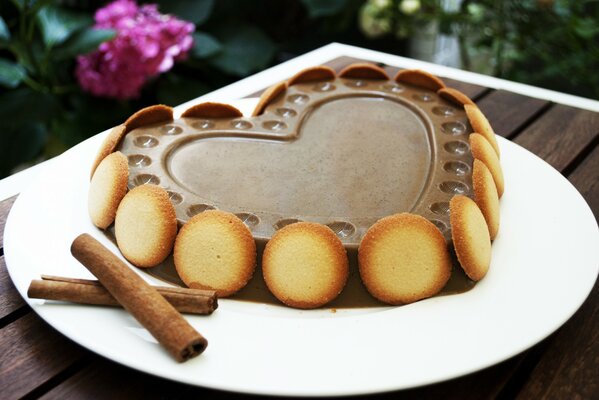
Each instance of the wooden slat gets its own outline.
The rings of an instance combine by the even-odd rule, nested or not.
[[[42,396],[41,399],[111,399],[118,398],[134,400],[139,399],[158,399],[162,398],[177,399],[185,396],[190,390],[189,386],[179,384],[159,378],[150,376],[127,368],[99,357],[93,357],[93,361],[87,366]]]
[[[1,392],[0,396],[4,399],[20,398],[54,377],[83,356],[85,350],[55,331],[32,312],[11,323],[0,330],[0,384]]]
[[[563,171],[588,146],[592,143],[599,133],[599,113],[579,109],[562,105],[556,105],[549,110],[517,136],[514,141],[542,158],[559,171]]]
[[[502,136],[511,136],[536,116],[536,114],[549,105],[549,102],[502,90],[494,90],[476,103],[489,120],[496,133]]]
[[[9,212],[17,197],[16,195],[12,197],[4,200],[0,202],[0,248],[3,248],[3,243],[4,231],[6,220],[8,216]]]
[[[473,98],[486,94],[478,103],[499,134],[511,136],[525,127],[516,141],[547,160],[561,171],[575,163],[577,156],[592,144],[599,131],[599,119],[598,114],[562,106],[554,106],[537,120],[527,126],[547,106],[545,102],[502,91],[488,91],[483,87],[444,79],[448,86],[455,87]],[[522,398],[598,398],[597,383],[593,373],[597,370],[598,350],[593,344],[597,342],[597,286],[592,295],[575,317],[557,333],[520,394]],[[34,390],[89,353],[60,335],[33,314],[30,313],[0,330],[0,383],[2,398],[19,397]],[[185,397],[250,398],[175,383],[134,371],[93,355],[91,364],[61,382],[47,393],[43,398],[181,398]],[[483,371],[451,381],[413,390],[377,395],[372,398],[390,399],[399,396],[410,398],[495,398],[517,370],[525,356],[521,355]],[[599,183],[596,172],[599,168],[599,150],[595,149],[571,175],[571,180],[586,197],[597,215]],[[0,314],[5,304],[11,309],[11,300],[4,300],[5,286],[22,301],[6,275],[6,270],[0,257]],[[327,64],[339,70],[350,63],[360,61],[349,57],[341,57]],[[14,198],[0,203],[0,232]],[[385,67],[392,76],[398,69]]]
[[[15,288],[8,274],[3,256],[0,256],[0,320],[24,305],[25,303],[20,295]]]
[[[596,146],[594,149],[573,172],[568,178],[572,184],[576,187],[583,196],[593,211],[596,219],[599,219],[599,146]]]
[[[551,345],[544,353],[517,397],[520,399],[599,399],[599,383],[597,379],[597,372],[599,368],[599,286],[596,284],[590,296],[578,312],[554,335]]]
[[[509,360],[479,372],[449,381],[414,389],[375,396],[376,398],[392,400],[398,398],[410,400],[429,399],[444,399],[449,400],[453,399],[458,400],[467,399],[474,400],[495,399],[509,380],[524,356],[520,355]]]
[[[224,398],[249,399],[255,397],[212,390],[181,384],[155,377],[151,377],[143,373],[129,369],[109,361],[95,357],[92,363],[55,387],[43,396],[44,400],[71,398],[99,399],[112,398],[142,399],[146,400],[166,398]],[[471,375],[435,385],[406,391],[385,393],[368,397],[372,399],[395,399],[399,395],[406,399],[432,399],[439,398],[460,400],[465,398],[472,399],[491,399],[496,397],[510,377],[513,371],[520,362],[523,356],[518,356],[500,364]]]
[[[595,399],[599,398],[599,381],[596,376],[599,369],[599,286],[597,282],[589,297],[575,315],[555,334],[551,345],[542,356],[520,393],[518,398],[525,399],[533,398],[538,399]],[[599,145],[591,152],[569,177],[570,180],[587,200],[596,217],[599,215]]]
[[[479,101],[479,98],[485,94],[490,91],[488,88],[448,78],[442,77],[442,79],[447,86],[458,90],[465,94],[473,100],[475,101]]]

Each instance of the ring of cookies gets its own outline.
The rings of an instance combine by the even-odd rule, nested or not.
[[[178,123],[211,137],[227,131],[223,126],[245,129],[258,120],[266,133],[275,137],[279,129],[298,130],[304,115],[310,112],[309,97],[304,94],[307,87],[319,93],[315,96],[320,105],[333,97],[328,92],[337,86],[367,96],[398,97],[405,87],[421,91],[411,96],[425,103],[434,97],[464,114],[471,128],[468,143],[446,139],[453,134],[469,134],[463,128],[459,133],[450,132],[454,125],[445,125],[432,138],[438,152],[445,152],[450,161],[434,166],[431,189],[449,198],[447,202],[423,203],[422,207],[384,217],[360,227],[345,223],[326,224],[319,221],[299,221],[291,216],[268,222],[267,242],[262,257],[262,274],[267,287],[278,300],[291,307],[306,309],[317,308],[329,303],[341,293],[348,279],[349,263],[346,248],[356,245],[359,275],[364,286],[372,296],[382,302],[394,305],[407,304],[433,296],[440,292],[449,280],[455,260],[472,281],[478,281],[486,275],[491,261],[491,244],[499,231],[499,200],[505,190],[499,150],[493,129],[479,108],[464,94],[447,86],[438,78],[421,70],[402,70],[391,80],[384,69],[371,64],[361,63],[348,66],[338,74],[330,68],[321,66],[305,69],[286,81],[274,85],[262,94],[251,118],[243,119],[243,114],[231,105],[207,102],[191,107],[183,113]],[[229,296],[241,290],[253,276],[257,264],[256,233],[251,230],[264,217],[251,212],[227,211],[205,204],[188,204],[183,210],[180,205],[191,195],[172,190],[176,183],[155,179],[155,174],[143,172],[150,164],[146,155],[125,151],[127,142],[141,149],[156,147],[157,139],[142,130],[160,128],[165,137],[185,134],[174,122],[172,109],[162,104],[140,110],[111,131],[104,141],[92,166],[88,202],[89,215],[94,225],[103,230],[113,227],[117,245],[124,257],[138,268],[155,267],[172,254],[177,273],[187,287],[215,290],[220,298]],[[424,116],[447,113],[448,106],[417,111]],[[293,117],[295,122],[282,123],[279,117]],[[280,107],[284,101],[304,108]],[[454,174],[456,179],[447,182],[447,174]],[[172,151],[173,144],[167,144],[166,149]],[[352,228],[349,240],[347,226]]]

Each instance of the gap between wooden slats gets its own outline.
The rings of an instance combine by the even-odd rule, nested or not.
[[[597,282],[589,297],[580,309],[553,337],[552,344],[537,362],[527,381],[523,383],[518,398],[524,399],[567,398],[579,398],[584,399],[599,398],[599,384],[597,380],[597,372],[599,368],[599,287]],[[580,192],[589,204],[597,221],[599,214],[599,147],[596,143],[594,148],[580,164],[568,177],[571,182]]]
[[[54,330],[33,313],[31,312],[4,327],[0,331],[0,378],[0,385],[3,399],[21,398],[53,378],[68,368],[75,362],[81,359],[86,352],[85,350]]]
[[[565,325],[539,345],[543,351],[530,351],[499,397],[508,399],[516,397],[524,399],[533,398],[599,398],[599,388],[596,378],[596,372],[599,368],[599,323],[597,315],[599,311],[599,290],[596,284],[588,299],[576,313]],[[596,218],[599,214],[599,132],[599,114],[566,106],[556,105],[534,122],[517,137],[515,142],[522,145],[552,164],[557,169],[565,175],[587,200]]]
[[[531,366],[529,360],[530,356],[528,357],[517,357],[499,365],[473,375],[449,382],[431,386],[430,387],[408,391],[401,393],[409,396],[412,394],[420,398],[427,394],[432,395],[440,393],[449,394],[448,392],[455,391],[452,393],[473,394],[472,390],[476,388],[480,389],[481,386],[478,386],[477,382],[480,383],[480,375],[487,373],[492,375],[491,382],[497,382],[497,369],[506,370],[505,379],[501,379],[502,382],[511,381],[515,380],[514,375],[510,372],[516,367],[516,376],[518,371],[529,370]],[[542,104],[533,102],[525,101],[525,108],[529,110],[533,110],[533,115],[519,119],[509,119],[503,118],[504,122],[503,123],[495,121],[494,125],[504,125],[501,133],[506,132],[513,133],[523,126],[526,126],[527,128],[522,131],[522,136],[526,139],[520,139],[527,143],[526,135],[538,135],[539,126],[537,124],[536,117],[542,117],[544,112],[548,111],[549,109],[546,102]],[[82,377],[78,373],[75,379],[75,375],[67,378],[64,384],[60,384],[47,394],[56,393],[61,393],[60,390],[65,390],[65,388],[72,388],[72,381],[79,381],[82,379],[89,379],[89,377]],[[98,367],[96,367],[97,362],[95,362],[90,368],[86,368],[82,373],[92,368],[94,369],[93,376],[106,376],[105,372],[98,373]],[[592,169],[591,172],[582,173],[584,169],[576,169],[575,173],[584,175],[593,174]],[[483,110],[492,122],[494,118],[493,113],[488,111]],[[131,374],[137,374],[141,376],[141,380],[146,377],[145,374],[127,370]],[[191,390],[196,391],[202,389],[190,389],[187,386],[174,384],[178,387],[187,388],[185,391]],[[497,394],[502,385],[495,385],[493,393]],[[483,98],[483,102],[490,96],[500,92],[490,92],[489,95]],[[534,357],[544,362],[543,357],[538,355]],[[466,391],[462,392],[461,391],[453,388],[462,387]],[[109,367],[103,369],[113,370],[114,365],[109,365]],[[496,99],[490,98],[489,105],[491,101],[497,103]],[[595,172],[597,170],[594,163],[590,168],[594,168]],[[491,396],[480,398],[496,397],[487,392],[487,394]],[[532,129],[532,133],[528,133],[528,126]],[[545,122],[540,127],[551,123]],[[377,397],[383,398],[388,395],[382,395]],[[564,327],[557,335],[561,335]],[[551,355],[551,347],[547,353]],[[517,392],[519,388],[511,388]],[[580,151],[584,150],[585,146],[583,145]],[[500,96],[506,96],[502,92]],[[537,373],[535,368],[533,375]],[[457,398],[453,396],[449,396],[449,398]],[[172,381],[167,384],[173,385]],[[573,119],[577,120],[576,115]],[[447,388],[443,386],[447,384]],[[485,91],[480,92],[485,94]],[[582,312],[582,309],[577,315]],[[495,129],[499,132],[498,128]],[[548,346],[547,344],[542,347]],[[91,385],[87,385],[88,388]],[[110,364],[110,362],[105,362]]]
[[[7,199],[0,201],[0,249],[4,248],[3,247],[4,237],[4,232],[6,221],[8,217],[9,212],[17,197],[18,196],[14,196]]]
[[[123,379],[133,388],[143,388],[130,391],[126,389],[127,397],[136,398],[158,398],[168,396],[174,392],[201,395],[218,396],[221,392],[191,387],[156,378],[149,385],[147,375],[118,366],[111,362],[94,357],[94,361],[85,369],[68,378],[62,383],[50,390],[44,398],[90,397],[98,388],[102,388],[103,397],[111,397],[118,394],[122,395],[123,386],[115,383]],[[516,357],[505,362],[475,374],[447,382],[408,391],[401,393],[409,398],[435,397],[441,395],[445,398],[452,399],[460,399],[475,393],[482,399],[493,398],[502,388],[504,384],[511,376],[512,372],[521,361],[521,357]],[[451,80],[448,85],[455,87],[474,98],[482,96],[490,92],[487,88]],[[326,64],[338,71],[351,63],[364,61],[347,57],[341,57]],[[385,67],[388,73],[392,76],[400,69],[389,67]],[[380,398],[387,398],[389,394],[374,396]],[[151,387],[149,391],[143,389]]]
[[[593,145],[594,141],[599,133],[599,113],[574,108],[562,105],[555,105],[550,110],[535,121],[524,131],[515,138],[514,142],[526,148],[546,161],[563,174],[566,167],[572,170],[578,165],[573,165],[572,161],[576,160],[577,156]]]
[[[8,274],[3,256],[0,256],[0,328],[6,325],[5,318],[9,317],[11,313],[25,306],[25,302],[15,288]]]

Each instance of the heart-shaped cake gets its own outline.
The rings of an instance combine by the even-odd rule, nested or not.
[[[337,74],[327,66],[310,68],[267,90],[261,98],[252,116],[247,117],[230,105],[204,102],[185,111],[180,119],[174,120],[169,106],[154,106],[140,111],[112,131],[102,147],[93,167],[90,194],[90,214],[98,227],[107,228],[113,221],[124,193],[146,184],[163,187],[180,227],[207,210],[222,210],[235,215],[247,228],[260,247],[285,227],[302,221],[326,226],[352,256],[360,248],[360,274],[368,291],[378,299],[393,304],[407,303],[431,295],[388,297],[387,282],[403,278],[384,274],[388,266],[370,267],[370,258],[380,261],[385,233],[398,229],[401,238],[407,226],[417,225],[414,238],[426,232],[420,242],[438,234],[445,247],[453,245],[460,263],[471,279],[480,280],[488,267],[487,253],[498,228],[498,200],[503,188],[497,143],[488,121],[469,98],[428,73],[415,70],[402,70],[391,80],[382,68],[367,64],[353,64]],[[146,253],[158,256],[138,261],[120,246],[117,214],[117,241],[125,256],[136,265],[145,267],[160,263],[171,251],[175,238],[171,232],[151,246],[164,250],[148,249]],[[449,279],[449,272],[443,274],[432,290],[437,293]],[[120,161],[103,161],[116,150],[122,154]],[[405,217],[388,219],[384,217],[403,213],[418,216],[416,220]],[[123,181],[122,166],[127,165],[127,187],[113,182]],[[413,246],[397,245],[403,255],[389,260],[401,259]],[[425,270],[438,261],[423,261]],[[365,279],[373,274],[379,276],[369,284]],[[487,236],[481,239],[481,219]],[[214,287],[210,284],[197,283],[199,287]],[[131,239],[136,246],[140,237]]]

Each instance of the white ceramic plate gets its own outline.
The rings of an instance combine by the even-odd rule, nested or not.
[[[188,384],[241,392],[277,395],[348,395],[401,389],[434,383],[470,373],[502,361],[532,346],[556,330],[577,310],[593,287],[599,268],[599,232],[594,216],[581,196],[567,180],[542,160],[517,145],[499,138],[507,190],[501,201],[501,230],[493,246],[492,264],[488,276],[467,293],[433,298],[406,306],[339,310],[300,311],[277,306],[221,299],[219,309],[210,317],[187,316],[189,322],[208,338],[209,346],[204,354],[183,364],[176,363],[130,315],[119,309],[85,306],[25,299],[37,313],[60,332],[88,349],[129,367]],[[5,255],[9,272],[19,292],[25,297],[29,282],[43,274],[90,278],[90,274],[68,253],[71,242],[80,233],[89,232],[114,251],[119,251],[89,221],[87,210],[88,171],[101,139],[96,137],[69,151],[52,164],[38,181],[19,196],[11,211],[5,233]],[[149,282],[157,284],[157,280],[137,270]]]

